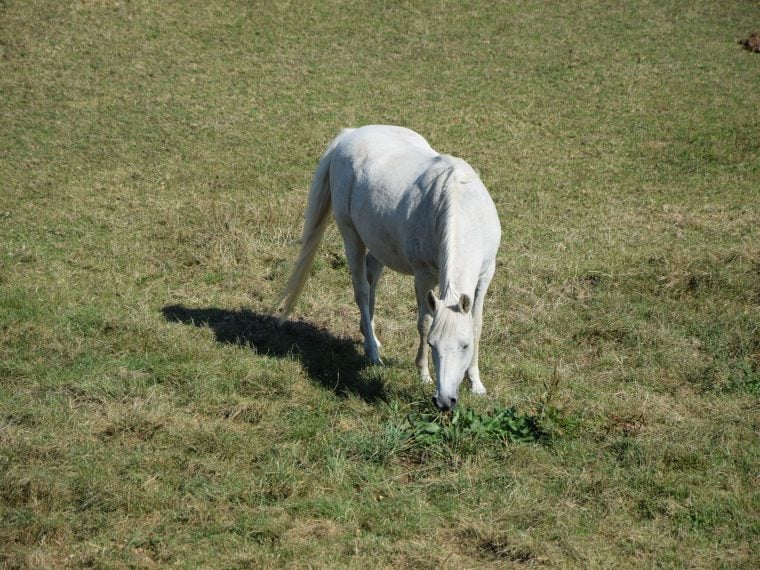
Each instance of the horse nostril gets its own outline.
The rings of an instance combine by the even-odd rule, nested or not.
[[[444,401],[443,402],[437,397],[433,397],[433,403],[436,407],[439,410],[445,412],[449,410],[451,406]]]
[[[457,403],[457,398],[451,398],[450,403],[450,407],[451,409],[455,408],[455,407]]]

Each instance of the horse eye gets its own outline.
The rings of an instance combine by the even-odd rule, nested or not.
[[[464,345],[462,348],[463,351],[467,351],[470,347],[470,345]]]

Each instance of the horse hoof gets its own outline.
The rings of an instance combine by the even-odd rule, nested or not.
[[[433,382],[432,377],[428,374],[426,375],[421,375],[421,383],[426,385],[427,384],[432,384]]]
[[[471,392],[476,395],[484,395],[488,394],[486,388],[481,384],[477,384],[479,385],[473,385],[471,389]]]

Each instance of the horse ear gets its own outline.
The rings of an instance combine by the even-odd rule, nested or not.
[[[437,304],[438,304],[439,300],[433,290],[429,290],[426,296],[427,305],[431,312],[435,312]]]
[[[459,307],[462,313],[468,313],[470,310],[472,305],[472,301],[470,297],[465,294],[461,294],[459,302]]]

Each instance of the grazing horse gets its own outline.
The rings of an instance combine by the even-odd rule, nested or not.
[[[475,171],[462,159],[436,153],[421,135],[403,127],[372,125],[342,131],[329,145],[321,159],[311,183],[300,254],[288,283],[280,298],[280,323],[284,322],[302,290],[332,210],[343,239],[357,304],[361,314],[360,326],[368,359],[373,364],[382,364],[373,322],[377,284],[385,266],[402,273],[413,275],[418,307],[419,346],[415,364],[424,383],[432,383],[428,365],[428,353],[431,348],[436,374],[436,393],[433,399],[438,409],[449,410],[456,405],[459,387],[466,373],[473,393],[485,394],[478,367],[478,347],[481,334],[484,296],[495,271],[495,260],[501,237],[500,224],[494,203]],[[439,296],[434,290],[438,284]]]

